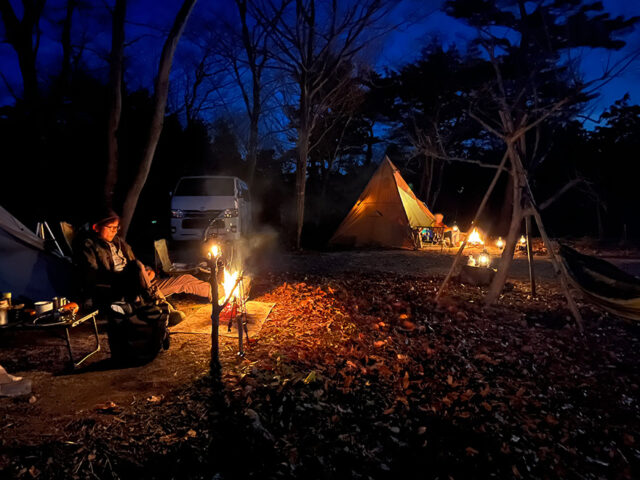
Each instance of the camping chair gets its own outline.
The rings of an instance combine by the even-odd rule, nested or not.
[[[172,276],[186,274],[190,274],[195,275],[199,273],[210,273],[210,269],[194,264],[186,264],[174,263],[170,261],[166,239],[154,240],[155,254],[155,263],[156,269],[168,276]]]
[[[62,237],[68,249],[68,251],[72,253],[72,248],[74,237],[75,239],[76,232],[74,228],[71,224],[67,222],[61,221],[60,224],[60,229],[62,233]]]

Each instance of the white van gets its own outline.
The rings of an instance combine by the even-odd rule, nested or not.
[[[224,240],[236,240],[250,232],[251,226],[251,206],[249,192],[246,183],[236,177],[226,176],[189,176],[180,178],[172,195],[171,206],[171,232],[173,240],[202,240],[205,229],[209,227],[209,235],[217,236]]]

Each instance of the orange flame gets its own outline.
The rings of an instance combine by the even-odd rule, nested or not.
[[[235,272],[231,274],[225,267],[224,269],[224,277],[222,283],[224,291],[224,298],[219,299],[219,304],[222,305],[228,297],[231,302],[235,294],[237,294],[237,287],[236,282],[238,278],[239,272]]]
[[[478,231],[475,227],[469,236],[467,243],[470,244],[476,244],[474,245],[484,244],[484,241],[482,240]]]

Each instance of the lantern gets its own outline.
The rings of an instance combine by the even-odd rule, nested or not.
[[[490,256],[487,251],[486,248],[478,257],[478,264],[479,266],[488,268],[490,266],[491,260]]]

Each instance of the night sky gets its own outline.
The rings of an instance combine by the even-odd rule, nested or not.
[[[442,0],[405,0],[395,11],[392,21],[400,27],[383,40],[373,44],[368,59],[379,69],[400,67],[418,56],[422,47],[434,37],[442,40],[445,45],[455,44],[462,49],[475,35],[474,30],[440,12]],[[151,87],[164,35],[170,26],[179,4],[174,0],[130,0],[127,13],[127,63],[126,82],[129,89]],[[84,57],[85,67],[98,76],[106,79],[107,71],[106,59],[110,46],[110,15],[101,2],[85,2],[85,4],[96,3],[96,7],[82,7],[74,15],[73,34],[74,42],[78,43],[82,37],[87,39]],[[202,26],[236,14],[232,2],[217,2],[210,0],[199,0],[177,51],[172,76],[174,90],[196,57],[198,50],[195,44],[202,41]],[[64,1],[48,0],[42,25],[43,36],[38,54],[39,75],[44,76],[58,71],[61,57],[60,37],[61,23],[64,13]],[[640,102],[640,61],[636,61],[620,77],[613,80],[604,87],[599,98],[593,101],[591,116],[596,117],[611,104],[628,92],[633,103]],[[625,36],[628,45],[622,50],[613,54],[595,49],[582,52],[582,69],[586,79],[598,77],[608,63],[640,48],[640,26]],[[16,55],[8,44],[0,44],[0,69],[10,88],[19,95],[22,86]],[[613,15],[640,16],[640,2],[628,0],[604,0],[605,9]],[[0,105],[12,104],[14,100],[4,80],[0,82]],[[21,15],[20,1],[12,0],[15,10]]]

